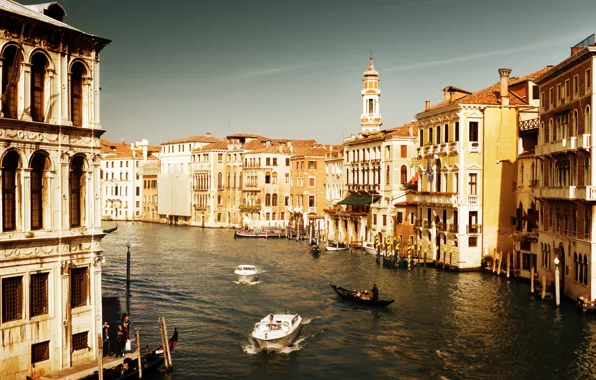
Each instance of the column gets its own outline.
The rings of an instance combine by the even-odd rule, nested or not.
[[[2,71],[3,63],[3,57],[0,56],[0,84],[2,83],[3,79],[3,69]],[[3,105],[0,101],[0,118],[2,118],[4,117],[3,112]]]
[[[70,104],[69,100],[70,88],[70,74],[68,66],[68,60],[66,55],[61,55],[60,60],[60,78],[59,82],[60,92],[60,124],[65,125],[72,126],[72,122],[70,119]]]
[[[61,291],[59,297],[61,301],[59,307],[62,317],[60,321],[60,329],[62,338],[61,342],[62,348],[62,368],[67,368],[71,367],[71,349],[72,327],[72,317],[70,301],[71,297],[70,292],[70,261],[60,261],[61,267],[60,285]],[[59,246],[62,254],[63,247]]]
[[[91,92],[91,87],[92,79],[88,77],[84,77],[82,81],[82,128],[92,128],[92,121],[91,117],[92,113]]]
[[[70,215],[69,202],[68,202],[70,194],[69,193],[69,162],[70,156],[65,153],[61,155],[60,162],[60,171],[59,178],[58,191],[60,199],[60,214],[59,225],[61,230],[70,230]]]
[[[57,124],[56,119],[54,116],[55,108],[55,104],[57,104],[53,98],[55,96],[56,92],[54,88],[54,78],[55,70],[51,69],[47,69],[45,73],[44,92],[44,121],[48,122],[51,124]]]
[[[21,185],[20,209],[22,214],[20,222],[21,222],[21,230],[25,232],[31,231],[31,169],[29,168],[19,169],[20,173]],[[17,220],[20,218],[17,214]]]
[[[93,161],[94,171],[93,178],[94,188],[93,193],[94,215],[92,225],[93,230],[98,229],[97,233],[101,233],[101,216],[102,212],[101,197],[101,180],[100,176],[101,164],[101,158],[99,154],[97,154],[93,157]]]
[[[22,63],[23,77],[19,84],[18,92],[19,94],[19,99],[23,99],[23,102],[19,102],[18,109],[18,114],[22,114],[22,120],[28,121],[32,121],[31,112],[31,63]]]
[[[55,175],[55,171],[44,171],[43,174],[42,185],[43,183],[43,195],[42,200],[44,209],[43,216],[43,228],[49,230],[54,230],[54,215],[57,211],[55,206],[54,198],[53,179]]]
[[[90,331],[94,337],[97,337],[102,328],[103,319],[102,312],[102,289],[101,285],[102,263],[103,258],[100,251],[96,251],[92,245],[91,249],[92,257],[92,265],[90,265],[91,274],[90,289],[92,310],[93,322]],[[97,358],[96,354],[103,355],[102,347],[97,347],[97,339],[96,338],[90,346],[95,348],[94,357]],[[91,242],[93,245],[93,240]]]

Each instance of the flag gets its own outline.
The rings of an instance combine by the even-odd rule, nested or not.
[[[411,180],[411,184],[416,184],[416,183],[418,180],[419,179],[418,172],[416,171]]]
[[[433,182],[433,173],[431,168],[430,159],[429,157],[427,160],[427,167],[426,172],[428,176],[428,182],[429,184]]]

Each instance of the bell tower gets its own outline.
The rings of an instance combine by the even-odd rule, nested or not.
[[[363,76],[363,88],[361,92],[363,105],[361,119],[362,134],[371,134],[379,131],[382,124],[382,117],[380,111],[380,97],[381,93],[379,89],[379,76],[374,67],[373,59],[371,54],[368,67]]]

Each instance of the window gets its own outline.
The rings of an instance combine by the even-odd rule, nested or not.
[[[551,87],[549,90],[549,108],[551,108],[553,107],[555,98],[554,97],[554,88]]]
[[[31,74],[31,82],[30,80],[31,87],[30,92],[31,90],[31,116],[34,121],[40,122],[44,121],[44,114],[43,110],[44,98],[44,92],[45,74],[47,63],[46,57],[40,53],[36,53],[32,59]]]
[[[289,206],[290,205],[289,202],[289,196],[285,196],[285,206]]]
[[[401,184],[405,184],[408,182],[407,173],[407,169],[406,165],[402,165],[400,171],[400,182]]]
[[[591,77],[591,69],[587,69],[585,73],[585,85],[586,89],[590,89],[591,87],[592,78]]]
[[[80,332],[82,333],[73,334],[72,337],[72,350],[75,351],[81,350],[88,349],[88,332]]]
[[[579,90],[579,84],[578,75],[575,75],[573,78],[573,94],[574,96],[578,94]]]
[[[270,159],[268,156],[266,159],[266,166],[270,166],[270,162],[271,164]]]
[[[2,94],[5,94],[5,98],[2,107],[4,117],[15,119],[17,118],[18,96],[18,88],[20,65],[23,58],[21,51],[17,51],[17,47],[15,45],[4,48],[2,72]]]
[[[273,166],[277,166],[277,158],[272,158],[272,164]]]
[[[70,195],[70,222],[71,228],[80,227],[82,223],[82,215],[81,211],[84,209],[82,204],[84,192],[82,190],[82,186],[84,182],[83,171],[84,160],[82,156],[76,156],[72,159],[69,177]]]
[[[217,185],[219,190],[223,189],[223,175],[220,171],[218,174],[218,176]]]
[[[419,143],[420,147],[423,147],[424,145],[424,130],[420,130],[419,133]]]
[[[317,168],[316,161],[309,161],[308,164],[308,169],[315,169]]]
[[[476,173],[473,173],[469,174],[469,195],[477,195],[477,175]]]
[[[286,173],[285,176],[285,182],[286,184],[290,182],[290,178],[289,173]]]
[[[219,153],[221,154],[218,154],[218,162],[222,162],[223,160],[223,154]]]
[[[49,341],[39,343],[31,345],[31,364],[33,364],[44,361],[49,360]]]
[[[48,301],[48,273],[40,273],[31,275],[31,282],[30,286],[31,290],[30,299],[30,316],[33,317],[41,315],[49,314]]]
[[[272,180],[272,184],[276,184],[278,183],[277,178],[277,174],[275,171],[272,175],[271,180]]]
[[[316,207],[315,200],[315,196],[309,196],[309,207]]]
[[[308,180],[309,187],[315,187],[315,177],[309,177]]]
[[[436,144],[440,144],[441,142],[441,128],[442,127],[438,126],[436,128]]]
[[[454,141],[459,141],[459,122],[455,122],[454,135]]]
[[[585,134],[590,134],[591,132],[591,112],[590,107],[588,104],[585,109],[584,131]]]
[[[82,126],[83,104],[83,77],[85,73],[85,69],[82,63],[78,62],[73,64],[71,69],[70,86],[70,92],[71,98],[70,105],[71,107],[70,112],[71,120],[74,126]]]
[[[271,183],[271,174],[270,172],[266,172],[265,177],[265,183],[267,184]]]
[[[472,142],[478,142],[478,122],[476,121],[472,121],[470,122],[469,123],[469,141]]]
[[[540,99],[541,107],[544,111],[546,103],[545,99],[545,95],[544,92],[541,92]]]
[[[532,96],[533,100],[538,100],[539,98],[539,87],[537,85],[533,85],[532,88]]]
[[[265,206],[271,206],[271,196],[268,192],[265,197]]]
[[[371,114],[373,113],[374,107],[373,103],[373,99],[368,99],[368,113]]]
[[[377,214],[373,214],[373,224],[376,225],[377,225]]]
[[[387,224],[387,215],[383,215],[382,217],[383,221],[383,226],[386,226]]]
[[[428,133],[428,144],[431,145],[433,144],[433,139],[432,128],[429,128]]]
[[[16,230],[16,209],[17,189],[16,172],[19,162],[19,154],[14,151],[9,151],[3,159],[2,168],[2,184],[3,190],[2,194],[3,220],[3,231],[12,231]]]
[[[407,146],[405,145],[401,145],[400,148],[400,157],[403,158],[407,158]]]
[[[87,305],[88,297],[88,267],[81,267],[79,268],[72,268],[71,271],[70,281],[71,293],[71,308],[81,307]]]
[[[445,124],[444,127],[444,142],[447,143],[449,139],[449,124]]]
[[[568,78],[565,82],[565,98],[568,99],[570,98],[571,92],[571,88],[569,79]]]
[[[286,158],[286,166],[290,166],[290,159],[288,158]]]
[[[17,277],[3,278],[2,281],[2,323],[23,319],[23,294],[22,275]]]
[[[273,206],[278,206],[278,196],[275,192],[272,196],[272,201],[271,199],[272,205]]]
[[[397,224],[402,224],[403,222],[403,214],[402,212],[398,212],[397,215]]]

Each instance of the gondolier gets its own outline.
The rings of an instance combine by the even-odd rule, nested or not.
[[[379,292],[377,287],[376,284],[373,284],[371,291],[373,295],[372,300],[377,301],[378,299],[378,292]]]

